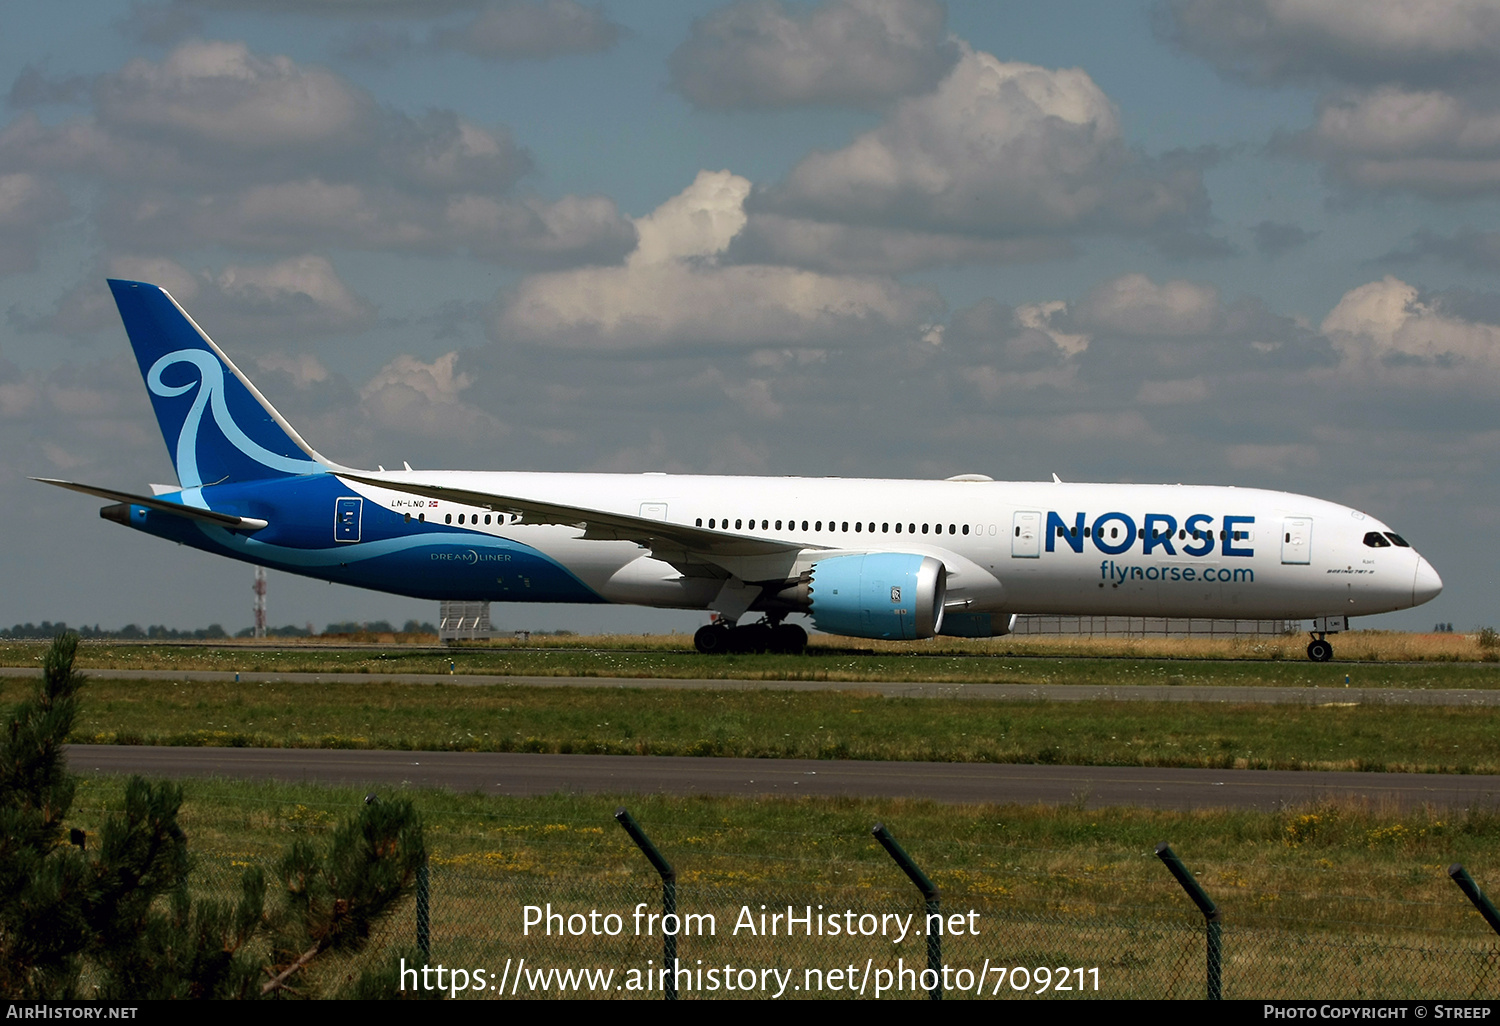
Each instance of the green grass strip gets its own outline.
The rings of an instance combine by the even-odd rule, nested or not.
[[[737,691],[390,684],[279,684],[96,680],[89,684],[72,740],[92,743],[900,760],[1134,766],[1403,771],[1442,773],[1500,773],[1500,737],[1492,710],[1463,707],[1242,705],[1169,702],[1046,702],[901,698],[849,691]],[[15,702],[30,682],[12,678],[0,686],[4,701]]]
[[[923,654],[915,643],[903,652],[875,652],[817,647],[800,656],[755,655],[703,656],[691,651],[545,648],[363,649],[227,647],[87,644],[79,648],[80,669],[209,670],[248,672],[350,672],[376,675],[409,673],[544,676],[876,682],[1162,685],[1299,687],[1351,685],[1365,687],[1445,688],[1500,688],[1500,668],[1492,664],[1431,661],[1312,664],[1302,657],[1286,659],[1240,658],[1196,659],[1133,656],[1123,646],[1119,655],[1052,656],[1014,653],[988,654],[984,648]],[[0,665],[37,666],[44,647],[38,644],[0,643]]]

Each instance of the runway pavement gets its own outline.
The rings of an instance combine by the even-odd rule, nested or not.
[[[1047,766],[943,763],[376,751],[73,745],[67,750],[70,769],[81,774],[139,773],[155,777],[223,777],[315,782],[375,789],[413,787],[520,796],[557,793],[624,795],[639,793],[914,798],[953,803],[1077,804],[1086,807],[1129,805],[1180,810],[1223,807],[1268,809],[1353,796],[1379,806],[1500,807],[1500,776]]]
[[[961,684],[917,682],[875,682],[478,675],[255,672],[176,670],[91,670],[84,672],[99,680],[157,680],[223,682],[239,679],[251,683],[356,683],[374,686],[383,683],[509,687],[569,687],[739,691],[743,690],[848,691],[882,696],[1030,701],[1087,701],[1091,700],[1268,704],[1331,705],[1351,704],[1500,707],[1500,689],[1441,689],[1338,687],[1264,687],[1244,686]],[[36,667],[0,667],[0,676],[31,676],[37,673]]]

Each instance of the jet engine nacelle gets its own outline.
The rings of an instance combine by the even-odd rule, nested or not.
[[[871,553],[831,557],[813,564],[808,585],[811,615],[816,628],[832,633],[863,638],[908,640],[933,637],[941,629],[946,591],[946,570],[942,561],[931,556],[903,553]]]

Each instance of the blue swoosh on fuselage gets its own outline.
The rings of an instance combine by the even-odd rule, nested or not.
[[[269,521],[270,526],[251,535],[142,509],[143,517],[131,516],[132,525],[146,532],[213,553],[314,578],[426,599],[599,603],[606,601],[561,564],[531,546],[454,526],[405,520],[404,515],[379,506],[327,475],[193,488],[192,505]],[[336,503],[339,498],[364,498],[359,542],[333,543]]]

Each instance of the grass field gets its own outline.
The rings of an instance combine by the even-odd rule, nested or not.
[[[1500,773],[1500,737],[1493,710],[1464,707],[1285,706],[1125,702],[1058,703],[885,697],[857,691],[770,691],[657,690],[391,684],[372,679],[369,683],[281,684],[99,680],[89,683],[73,740],[92,743],[392,749],[1009,762],[1099,765]],[[23,678],[0,682],[0,699],[14,703],[32,684]]]
[[[956,639],[898,644],[866,643],[857,648],[817,645],[801,656],[754,655],[700,656],[685,637],[640,639],[568,639],[569,646],[522,647],[505,644],[447,649],[373,645],[335,649],[325,644],[284,646],[85,643],[79,650],[79,668],[268,672],[449,673],[535,676],[652,677],[679,679],[742,679],[838,681],[915,681],[944,683],[1240,685],[1288,687],[1357,685],[1366,687],[1493,688],[1500,686],[1500,666],[1480,660],[1493,653],[1458,635],[1401,635],[1358,632],[1337,639],[1341,661],[1317,665],[1304,659],[1300,639],[1232,641],[1094,639],[966,642]],[[44,643],[0,642],[0,665],[39,665]],[[1371,654],[1367,661],[1342,661],[1344,652]],[[1422,638],[1436,639],[1428,650],[1416,648]]]
[[[1351,801],[1262,812],[984,805],[958,806],[902,800],[557,795],[523,800],[413,790],[432,852],[432,961],[492,972],[522,956],[534,967],[642,969],[661,957],[660,937],[523,936],[523,907],[550,903],[563,914],[659,907],[660,882],[611,817],[623,801],[677,868],[679,909],[716,915],[717,935],[681,937],[677,954],[687,962],[824,971],[865,962],[886,970],[925,963],[923,939],[758,937],[729,932],[742,908],[816,907],[874,915],[921,913],[919,897],[868,832],[883,820],[941,888],[945,913],[974,911],[980,935],[944,938],[944,962],[974,973],[985,960],[1027,968],[1027,987],[1002,986],[1000,997],[1032,994],[1034,969],[1099,968],[1099,997],[1202,997],[1203,923],[1151,850],[1168,840],[1224,911],[1225,997],[1500,997],[1500,945],[1443,871],[1461,861],[1494,896],[1500,889],[1500,808],[1399,811]],[[494,666],[574,666],[612,677],[670,662],[682,677],[704,677],[710,661],[675,649],[365,650],[88,646],[80,664],[159,661],[158,678],[184,668],[241,669],[366,669],[369,683],[302,685],[93,680],[85,689],[75,740],[146,742],[1013,761],[1162,766],[1240,766],[1500,772],[1500,744],[1490,711],[1451,707],[1231,706],[1218,703],[1045,703],[886,698],[866,692],[674,691],[388,684],[379,673],[459,664],[460,672],[539,672]],[[1344,671],[1362,686],[1494,687],[1495,667],[1438,660],[1321,666],[1287,660],[1175,659],[1105,650],[1084,656],[959,656],[817,650],[791,663],[810,673],[936,673],[1029,674],[1016,682],[1341,684]],[[321,840],[365,798],[362,790],[217,780],[185,782],[184,826],[198,861],[194,890],[201,897],[228,895],[244,866],[270,865],[293,840]],[[323,971],[390,965],[415,937],[411,905],[378,931],[371,951]],[[121,794],[120,779],[84,780],[72,820],[93,834]],[[785,674],[772,657],[736,657],[720,662],[725,677]],[[14,703],[32,682],[0,679],[0,700]],[[25,666],[40,649],[10,647],[3,661]]]
[[[940,887],[945,913],[975,911],[979,936],[945,937],[944,961],[975,972],[983,959],[1027,967],[1099,966],[1100,996],[1202,996],[1203,942],[1199,917],[1151,851],[1158,840],[1170,842],[1224,911],[1226,997],[1367,996],[1494,997],[1500,990],[1495,938],[1443,872],[1446,864],[1462,861],[1491,892],[1500,890],[1500,814],[1478,809],[1452,816],[1423,811],[1400,815],[1350,802],[1265,812],[1180,813],[1142,810],[943,805],[904,801],[631,797],[622,799],[679,872],[679,909],[714,912],[717,935],[680,939],[679,958],[716,963],[805,967],[925,962],[922,939],[757,937],[729,933],[741,907],[823,906],[826,911],[920,912],[917,894],[870,836],[871,824],[882,820]],[[642,967],[661,952],[659,937],[527,937],[522,934],[523,905],[549,903],[562,914],[617,911],[626,921],[638,900],[659,908],[660,882],[612,819],[615,797],[516,799],[410,792],[424,818],[433,866],[432,960],[498,972],[507,957],[527,956],[534,965]],[[242,866],[269,863],[294,840],[322,838],[364,798],[360,791],[202,780],[188,783],[182,821],[198,859],[198,893],[226,890]],[[121,793],[116,778],[86,780],[75,807],[77,824],[92,831]],[[408,908],[377,937],[377,950],[411,943],[412,921]]]

